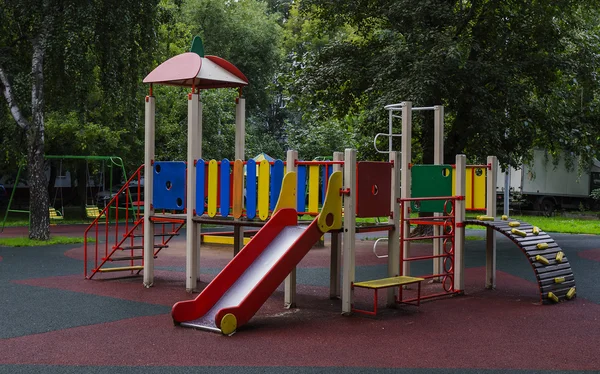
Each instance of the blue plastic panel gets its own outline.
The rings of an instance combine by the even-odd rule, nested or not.
[[[246,182],[245,186],[246,190],[246,215],[248,219],[253,219],[256,217],[257,199],[257,185],[256,162],[253,160],[248,160],[246,167]]]
[[[270,183],[270,203],[269,208],[272,212],[274,210],[280,195],[284,173],[284,164],[282,160],[276,160],[271,168]]]
[[[206,166],[204,161],[205,160],[201,159],[196,162],[196,203],[195,214],[199,216],[203,215],[205,211],[205,203],[206,193],[205,189],[206,181]]]
[[[230,162],[228,159],[224,159],[221,161],[220,170],[220,212],[222,217],[226,217],[229,215],[230,207],[230,189],[231,171]]]
[[[153,188],[153,205],[155,209],[178,210],[183,210],[185,207],[185,192],[186,170],[186,163],[181,161],[163,161],[159,162],[155,162],[153,166],[154,177]]]
[[[322,165],[321,168],[321,192],[320,201],[323,205],[326,195],[326,190],[329,178],[333,172],[333,165]],[[327,169],[327,175],[325,178],[325,172]]]
[[[307,177],[307,169],[306,165],[299,165],[297,169],[297,212],[306,212],[306,199]]]

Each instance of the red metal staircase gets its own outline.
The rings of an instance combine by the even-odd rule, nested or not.
[[[143,211],[144,206],[142,182],[144,166],[142,164],[114,196],[97,217],[84,232],[84,274],[87,279],[93,278],[96,273],[117,272],[127,272],[132,275],[138,275],[144,268],[143,255],[144,222]],[[155,226],[154,242],[154,258],[163,249],[167,247],[172,238],[178,235],[180,230],[185,225],[185,219],[165,216],[159,216],[152,219]],[[124,266],[115,266],[116,263],[124,263]]]

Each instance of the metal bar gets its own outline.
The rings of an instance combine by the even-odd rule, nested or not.
[[[439,254],[441,255],[422,256],[420,256],[407,258],[403,261],[416,261],[427,260],[437,258],[451,257],[453,255],[449,254]]]
[[[299,160],[294,163],[297,165],[344,165],[344,161],[299,161]]]
[[[420,300],[424,300],[434,298],[442,297],[446,296],[450,296],[457,293],[459,293],[455,291],[451,291],[453,292],[443,292],[421,296],[419,298]],[[417,298],[411,298],[403,301],[403,303],[408,303],[412,302],[417,301]]]
[[[460,196],[444,196],[440,197],[431,197],[411,198],[401,198],[397,201],[400,202],[421,201],[445,200],[458,200]]]
[[[407,238],[403,238],[402,241],[411,241],[427,239],[447,238],[451,238],[455,235],[449,234],[448,235],[444,235],[434,236],[436,235],[419,237]]]
[[[396,104],[391,104],[384,106],[384,109],[392,111],[401,111],[405,108],[405,103],[403,101],[402,103]],[[411,111],[423,111],[434,110],[435,108],[434,106],[430,106],[428,107],[413,107],[412,106]]]
[[[2,230],[0,230],[1,233],[4,229],[6,220],[9,212],[11,211],[10,208],[17,188],[20,175],[24,165],[20,165],[17,174],[13,187],[11,194],[4,217],[2,225]],[[20,213],[29,213],[29,211],[22,211],[12,210],[12,211]]]
[[[375,289],[374,292],[374,313],[376,316],[377,312],[378,296],[378,289]]]
[[[437,277],[441,277],[451,275],[453,276],[455,274],[452,272],[446,272],[442,273],[429,275],[419,275],[418,277],[420,278],[429,279]]]

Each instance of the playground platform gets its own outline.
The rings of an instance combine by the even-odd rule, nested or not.
[[[377,316],[340,316],[340,300],[329,300],[329,248],[313,248],[298,266],[298,309],[284,309],[282,286],[271,296],[251,321],[231,337],[175,327],[171,317],[171,307],[175,302],[196,297],[185,292],[185,234],[175,238],[156,263],[155,287],[144,289],[139,278],[105,279],[84,280],[82,273],[83,250],[81,245],[63,245],[28,248],[0,248],[0,373],[227,373],[232,372],[263,373],[531,373],[552,370],[559,371],[599,372],[600,368],[600,286],[597,280],[600,273],[600,236],[552,234],[567,254],[578,282],[576,300],[555,305],[541,305],[535,276],[519,249],[507,239],[499,237],[497,290],[485,290],[485,241],[466,241],[465,295],[423,301],[420,306],[400,305],[395,309],[385,309],[383,295],[379,301],[380,309]],[[387,260],[377,259],[371,252],[374,234],[368,233],[356,237],[356,281],[385,277]],[[202,246],[200,286],[204,287],[231,260],[232,248],[227,246]],[[85,226],[56,226],[51,229],[55,234],[80,236]],[[356,290],[356,304],[367,308],[372,302],[372,292]],[[416,251],[429,249],[430,244],[413,244]],[[468,235],[484,235],[484,231],[468,230]]]

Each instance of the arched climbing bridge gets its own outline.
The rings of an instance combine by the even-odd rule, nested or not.
[[[491,228],[507,237],[517,245],[525,255],[533,269],[537,279],[542,304],[548,304],[571,299],[575,297],[575,282],[573,273],[568,259],[559,246],[548,234],[531,224],[513,219],[507,220],[466,220],[464,225],[477,225]]]

